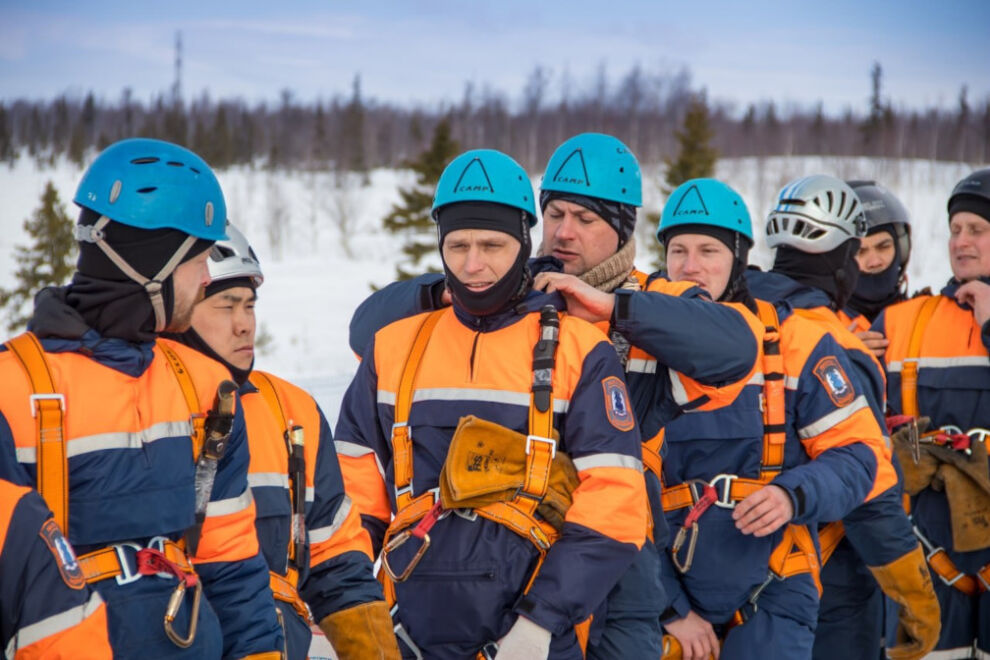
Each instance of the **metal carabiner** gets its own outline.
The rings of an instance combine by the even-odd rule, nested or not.
[[[682,574],[688,572],[693,562],[699,529],[698,523],[694,522],[689,526],[682,526],[675,537],[671,550],[672,559],[675,566]],[[684,544],[689,528],[691,533],[685,562],[682,564],[679,559],[679,553]]]
[[[422,539],[422,544],[405,569],[400,574],[396,574],[391,567],[388,560],[388,554],[402,545],[413,536],[412,530],[407,529],[398,534],[386,544],[381,556],[382,561],[382,565],[389,577],[396,582],[404,582],[410,575],[419,562],[431,543],[430,537],[428,533],[423,534]]]
[[[202,588],[202,583],[197,577],[195,583],[195,590],[188,631],[188,636],[184,638],[179,636],[175,631],[172,625],[183,602],[186,589],[186,582],[181,579],[170,597],[164,618],[164,630],[169,639],[176,645],[182,648],[187,648],[192,645],[196,635]]]

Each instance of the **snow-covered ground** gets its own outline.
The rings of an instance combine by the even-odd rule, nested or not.
[[[266,278],[257,309],[261,332],[272,337],[269,346],[257,357],[257,366],[292,380],[313,392],[333,424],[341,398],[358,364],[348,345],[348,323],[355,306],[371,292],[370,284],[382,285],[392,281],[402,239],[383,231],[380,221],[399,198],[398,190],[414,181],[411,171],[375,170],[366,186],[355,176],[348,186],[335,186],[333,174],[236,168],[218,174],[227,196],[229,217],[248,235],[261,259]],[[751,212],[757,237],[762,233],[763,220],[783,184],[798,176],[820,172],[848,178],[877,179],[898,195],[912,214],[914,246],[909,272],[912,290],[929,284],[937,290],[948,279],[946,199],[956,181],[978,167],[967,164],[818,157],[785,158],[721,160],[716,175],[741,192]],[[20,226],[37,206],[46,180],[54,182],[72,218],[76,212],[70,201],[81,171],[66,162],[41,170],[29,159],[23,158],[12,168],[0,167],[0,186],[4,202],[0,208],[0,288],[13,284],[14,246],[26,242]],[[662,202],[660,166],[644,167],[644,201],[646,210],[656,211]],[[771,263],[770,251],[758,242],[752,260],[765,267]],[[640,246],[655,240],[643,222],[636,233]],[[534,244],[539,244],[540,226],[534,227]],[[652,256],[642,259],[644,269]]]

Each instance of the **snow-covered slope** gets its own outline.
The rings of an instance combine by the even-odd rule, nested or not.
[[[314,393],[333,423],[342,395],[358,364],[347,342],[349,318],[356,305],[370,293],[370,283],[384,284],[392,280],[402,240],[381,229],[381,219],[398,199],[398,189],[414,181],[408,171],[376,170],[366,186],[356,177],[339,187],[332,174],[236,168],[219,173],[227,198],[229,214],[253,242],[266,276],[257,310],[262,332],[272,338],[268,347],[258,356],[257,366],[291,379]],[[753,216],[756,235],[761,236],[763,220],[782,184],[800,175],[822,172],[848,178],[873,178],[888,186],[906,205],[913,217],[914,251],[909,268],[912,289],[930,285],[937,289],[948,279],[946,197],[956,182],[975,168],[966,164],[809,157],[722,160],[716,175],[741,192]],[[12,168],[0,168],[0,185],[4,202],[0,209],[0,286],[10,286],[13,280],[13,247],[25,241],[20,225],[37,206],[45,181],[52,179],[72,216],[71,198],[81,171],[63,161],[54,168],[40,170],[28,159],[22,159]],[[647,210],[657,210],[662,202],[660,167],[644,167],[644,202]],[[766,267],[771,261],[770,251],[758,243],[752,261]],[[654,239],[643,222],[637,234],[641,246]],[[539,244],[539,225],[534,230],[534,244]]]

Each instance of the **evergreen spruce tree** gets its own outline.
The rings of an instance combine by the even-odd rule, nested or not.
[[[444,118],[436,125],[429,147],[407,166],[417,174],[417,182],[413,187],[400,190],[401,204],[394,205],[391,211],[383,220],[383,227],[391,233],[404,235],[408,238],[402,250],[408,262],[396,266],[397,278],[401,280],[409,279],[418,274],[417,265],[424,255],[436,249],[434,224],[430,214],[435,187],[445,167],[460,151],[458,143],[451,138],[450,118]]]
[[[45,286],[66,284],[74,270],[76,244],[74,236],[74,223],[67,213],[53,184],[49,180],[41,196],[41,203],[32,216],[23,222],[23,231],[32,242],[29,247],[18,246],[14,249],[17,268],[15,273],[17,284],[12,290],[0,289],[0,307],[8,309],[8,330],[14,331],[24,326],[30,318],[22,312],[23,305],[32,299],[36,292]]]
[[[681,129],[674,133],[678,144],[678,153],[675,159],[665,159],[666,170],[664,194],[668,195],[678,186],[690,179],[713,176],[717,159],[717,151],[710,145],[714,132],[710,124],[709,112],[706,99],[703,93],[694,97],[688,107]],[[659,268],[665,268],[664,247],[657,242],[650,242],[656,256],[655,265]],[[657,228],[661,214],[651,213],[647,215],[650,226]]]

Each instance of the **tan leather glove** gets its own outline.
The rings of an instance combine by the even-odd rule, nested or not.
[[[364,660],[368,659],[391,660],[400,660],[401,657],[393,630],[393,624],[387,604],[383,601],[375,601],[354,606],[331,614],[319,622],[319,626],[331,644],[340,660]]]
[[[940,635],[940,608],[935,594],[926,560],[920,546],[913,550],[887,565],[869,568],[885,594],[901,606],[898,631],[898,645],[887,649],[887,657],[893,660],[918,660],[934,648]]]
[[[961,552],[981,550],[990,546],[990,480],[986,446],[984,442],[972,442],[970,455],[945,447],[930,447],[931,454],[942,462],[935,477],[942,482],[948,500],[954,550]]]
[[[461,419],[452,439],[439,479],[441,502],[446,509],[477,508],[493,503],[512,500],[524,482],[526,473],[526,436],[501,425],[471,416],[466,416]],[[563,527],[565,514],[572,504],[571,493],[580,483],[571,458],[559,450],[553,459],[547,491],[537,510],[542,517],[559,531]]]

